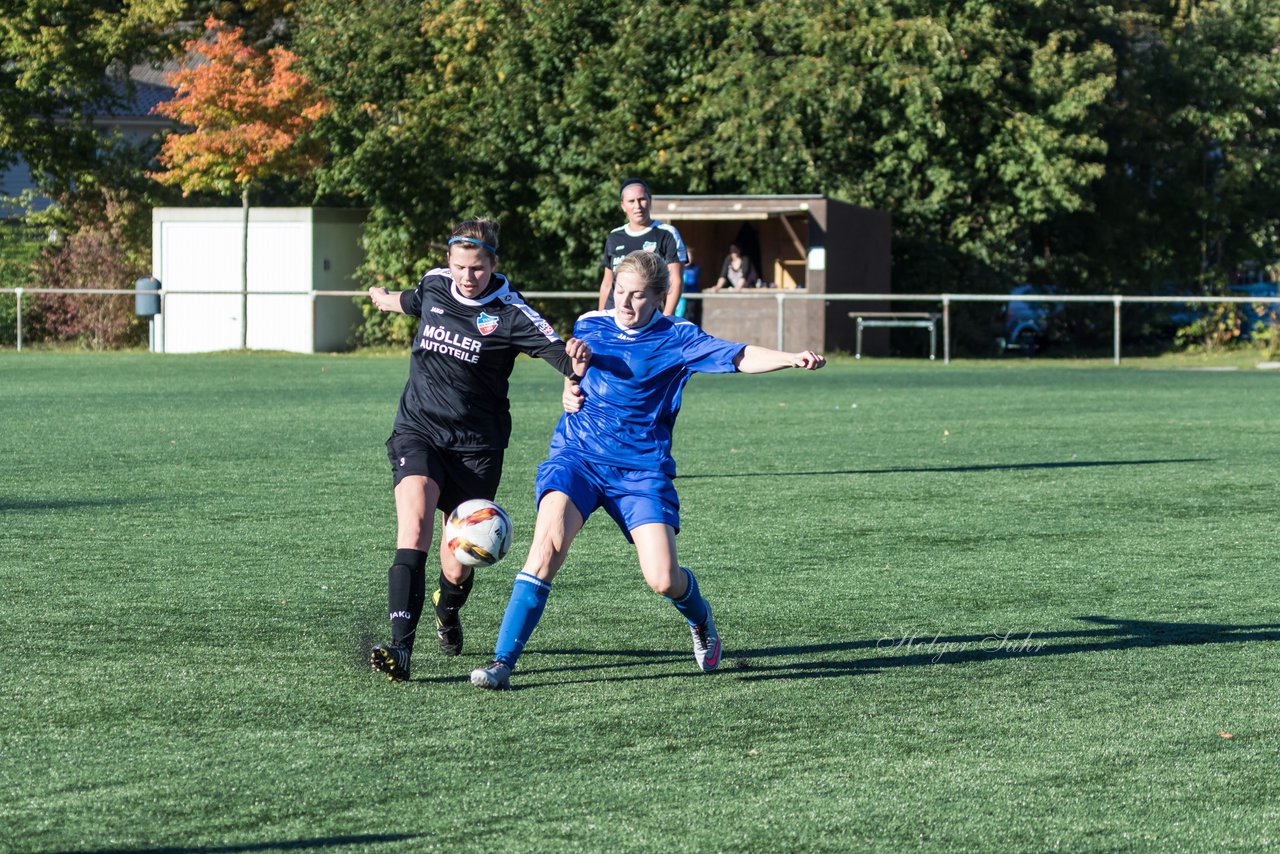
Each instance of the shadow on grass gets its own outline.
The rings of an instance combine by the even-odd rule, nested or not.
[[[96,849],[91,854],[112,854],[127,851],[143,854],[178,854],[182,852],[195,852],[199,854],[233,854],[237,852],[277,851],[320,849],[354,845],[370,845],[400,843],[419,838],[422,834],[362,834],[269,842],[207,846],[194,846],[186,845],[171,847],[116,849]]]
[[[1075,461],[927,467],[889,467],[885,468],[807,471],[751,472],[690,474],[678,474],[680,480],[723,478],[767,477],[771,478],[797,476],[900,474],[919,473],[973,473],[1003,471],[1133,466],[1214,462],[1209,458],[1176,458],[1169,459],[1098,461]]]
[[[1041,633],[1035,631],[963,635],[932,635],[907,631],[875,639],[807,646],[744,650],[729,659],[730,670],[747,679],[811,678],[868,674],[894,668],[973,663],[1007,659],[1021,659],[1116,650],[1232,643],[1280,641],[1280,624],[1238,625],[1234,624],[1161,622],[1084,615],[1079,620],[1094,624],[1097,628]],[[879,654],[867,658],[779,663],[770,663],[770,658],[826,654],[867,649]]]
[[[728,648],[719,672],[746,680],[807,679],[867,675],[895,668],[961,664],[1118,650],[1214,644],[1280,641],[1280,624],[1241,625],[1208,623],[1179,623],[1123,619],[1100,616],[1085,616],[1077,618],[1096,627],[1043,633],[1032,631],[982,634],[948,635],[906,631],[877,638],[804,645],[741,649]],[[529,653],[530,658],[542,656],[607,657],[607,662],[551,667],[520,667],[521,675],[600,671],[599,675],[581,679],[557,680],[555,685],[610,681],[635,681],[703,676],[693,670],[627,675],[625,669],[653,665],[691,665],[690,652],[562,649]],[[840,655],[844,653],[873,653],[865,657]]]
[[[22,499],[0,496],[0,513],[9,512],[27,512],[56,511],[89,508],[120,506],[139,503],[120,498],[98,499],[77,498],[73,499]]]

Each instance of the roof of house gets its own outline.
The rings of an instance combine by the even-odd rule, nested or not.
[[[142,64],[131,67],[126,74],[108,73],[108,82],[113,93],[108,102],[102,104],[98,114],[100,118],[154,118],[159,125],[168,125],[172,122],[155,114],[155,107],[162,102],[172,98],[176,90],[164,80],[180,67],[177,60],[171,60],[159,66]]]

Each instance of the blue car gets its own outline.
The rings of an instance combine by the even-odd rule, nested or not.
[[[1019,300],[1015,297],[1026,295],[1051,295],[1056,291],[1050,286],[1039,287],[1029,284],[1020,284],[1011,291],[1012,299],[1008,302],[1005,310],[1003,334],[996,340],[998,352],[1018,351],[1026,355],[1032,355],[1044,341],[1050,319],[1063,311],[1063,304],[1046,301]]]

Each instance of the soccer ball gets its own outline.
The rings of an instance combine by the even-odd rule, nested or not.
[[[446,546],[461,564],[474,567],[486,567],[495,564],[507,554],[512,542],[512,524],[508,515],[499,505],[484,499],[473,499],[461,503],[447,518],[444,533]]]

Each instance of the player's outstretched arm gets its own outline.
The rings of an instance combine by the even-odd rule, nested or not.
[[[401,297],[400,292],[391,293],[384,287],[371,286],[368,291],[371,300],[380,311],[387,312],[404,313],[401,303]]]
[[[793,353],[765,348],[753,345],[747,345],[735,360],[735,366],[740,373],[765,373],[788,368],[799,368],[807,370],[817,370],[826,364],[826,357],[811,350],[807,350]]]

